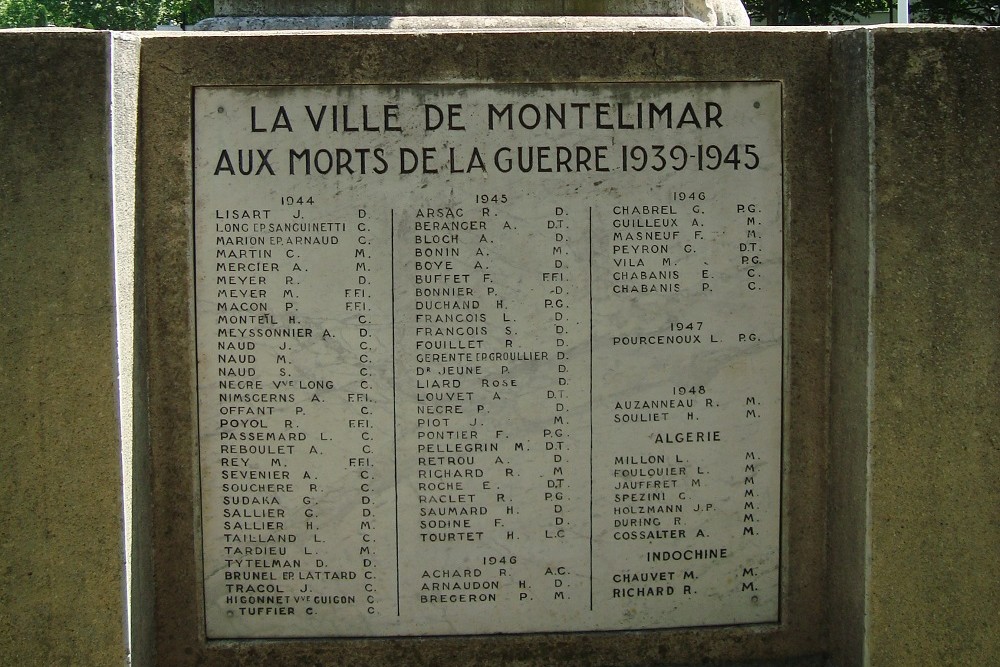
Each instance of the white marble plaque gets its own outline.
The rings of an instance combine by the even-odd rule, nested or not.
[[[249,638],[470,634],[614,630],[775,622],[779,612],[782,368],[782,174],[780,84],[756,83],[372,86],[199,88],[195,90],[195,260],[204,583],[208,638]]]

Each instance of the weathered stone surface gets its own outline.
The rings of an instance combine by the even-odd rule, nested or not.
[[[706,0],[705,9],[706,18],[702,19],[708,26],[731,27],[749,27],[750,23],[748,14],[741,0]],[[693,14],[692,8],[688,7],[686,11]]]
[[[938,30],[913,28],[875,31],[872,45],[874,130],[873,134],[874,206],[871,239],[873,267],[871,299],[872,385],[869,498],[870,506],[870,664],[903,666],[921,663],[964,665],[989,664],[1000,654],[1000,640],[993,620],[1000,616],[1000,581],[995,572],[1000,530],[996,508],[1000,506],[1000,290],[1000,182],[997,178],[997,157],[1000,153],[1000,29],[953,28]]]
[[[0,310],[4,315],[0,333],[0,465],[2,480],[0,487],[0,563],[4,582],[0,589],[0,663],[15,665],[123,665],[125,660],[121,453],[118,422],[111,209],[109,32],[43,31],[0,31],[0,131],[6,151],[0,170]]]
[[[201,21],[192,28],[199,31],[302,30],[418,30],[475,32],[492,31],[581,31],[585,30],[650,31],[703,29],[711,27],[698,18],[684,17],[586,17],[564,16],[365,16],[352,17],[286,16],[265,17],[261,16],[220,16]]]
[[[842,584],[831,589],[831,648],[837,665],[987,664],[1000,654],[1000,643],[990,621],[999,613],[995,562],[1000,533],[996,518],[1000,394],[996,371],[1000,358],[1000,275],[996,266],[1000,251],[1000,187],[995,176],[1000,139],[996,90],[1000,81],[1000,32],[994,29],[910,27],[849,32],[835,37],[838,120],[835,126],[834,329],[833,333],[831,464],[831,581]]]
[[[150,383],[149,421],[155,458],[152,526],[158,583],[155,611],[139,611],[138,623],[155,625],[159,665],[465,664],[690,664],[819,665],[828,650],[837,665],[988,664],[1000,650],[990,622],[997,614],[996,543],[998,397],[998,196],[996,172],[1000,30],[911,28],[870,30],[470,33],[145,36],[141,157],[145,318],[138,384]],[[200,588],[191,304],[191,86],[456,81],[693,81],[697,80],[780,80],[784,94],[786,326],[785,481],[782,622],[771,626],[609,634],[208,644],[203,637]],[[16,665],[122,664],[124,660],[121,512],[111,279],[108,34],[67,31],[0,32],[0,127],[11,156],[0,169],[0,303],[5,314],[0,361],[4,480],[0,556],[7,582],[1,593],[0,654]]]
[[[459,2],[448,0],[218,0],[215,4],[216,17],[279,17],[285,20],[293,17],[465,17],[464,30],[479,27],[474,19],[486,17],[681,17],[694,18],[709,26],[749,27],[749,19],[741,0],[475,0]],[[434,27],[443,22],[436,21],[392,23],[394,28]],[[198,29],[241,29],[227,26],[241,25],[237,22],[216,21]],[[495,22],[494,27],[522,27],[525,22]],[[323,28],[361,27],[323,24]],[[544,22],[536,22],[539,28],[550,27]],[[318,27],[307,22],[299,28]]]
[[[617,16],[638,15],[683,16],[683,0],[643,0],[639,2],[620,0],[360,0],[219,0],[215,6],[215,14],[221,16],[490,16],[549,16],[564,15]]]
[[[567,665],[652,664],[764,660],[806,663],[825,650],[826,405],[829,293],[828,267],[829,247],[829,34],[818,31],[698,31],[649,33],[607,32],[479,33],[379,33],[160,35],[145,38],[142,49],[140,203],[146,237],[143,247],[146,285],[151,434],[154,460],[154,539],[157,579],[157,658],[162,665],[346,664],[563,664]],[[223,85],[445,82],[476,80],[496,82],[758,80],[782,81],[785,167],[785,245],[787,353],[785,390],[784,497],[796,499],[783,505],[784,539],[781,622],[772,625],[634,633],[567,634],[293,642],[205,642],[199,564],[192,543],[199,517],[176,509],[197,506],[195,470],[197,431],[194,412],[194,345],[191,315],[191,85]]]
[[[831,64],[832,94],[835,107],[832,126],[833,148],[834,215],[832,256],[834,273],[831,372],[831,440],[829,468],[830,508],[829,540],[831,544],[828,576],[831,583],[829,598],[831,649],[836,665],[864,665],[866,572],[867,564],[866,541],[868,472],[867,438],[870,389],[869,366],[869,323],[870,237],[872,210],[870,174],[871,122],[867,67],[868,31],[852,30],[834,35]]]
[[[114,189],[114,217],[116,265],[116,300],[118,318],[122,443],[122,467],[125,480],[124,490],[126,551],[129,564],[127,569],[129,602],[130,660],[136,667],[152,663],[152,579],[148,521],[149,511],[149,460],[145,421],[145,379],[142,367],[135,363],[136,260],[135,179],[137,152],[138,61],[140,38],[136,33],[112,33],[112,138]]]

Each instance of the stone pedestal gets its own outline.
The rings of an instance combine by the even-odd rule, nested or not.
[[[749,18],[740,0],[649,0],[638,2],[631,0],[473,0],[469,2],[451,0],[386,0],[367,2],[360,0],[220,0],[215,5],[216,17],[200,22],[194,29],[203,30],[327,29],[371,29],[548,30],[614,29],[627,30],[685,29],[718,26],[749,27]]]

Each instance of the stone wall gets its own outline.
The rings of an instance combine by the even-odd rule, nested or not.
[[[1000,614],[995,560],[1000,530],[996,508],[1000,503],[1000,324],[1000,201],[996,168],[1000,145],[1000,100],[994,93],[1000,83],[1000,43],[994,30],[952,28],[933,31],[910,29],[875,32],[870,49],[872,64],[873,207],[868,245],[871,257],[870,298],[869,524],[868,655],[871,664],[987,664],[1000,656],[1000,639],[988,620]]]
[[[0,129],[6,150],[0,168],[0,302],[4,322],[0,328],[0,468],[3,480],[0,484],[0,561],[4,583],[0,590],[0,663],[12,665],[122,665],[126,656],[121,439],[119,430],[110,153],[110,34],[84,31],[0,31]]]

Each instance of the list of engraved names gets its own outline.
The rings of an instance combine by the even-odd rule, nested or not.
[[[195,92],[195,278],[204,597],[209,638],[363,636],[607,630],[775,622],[779,612],[782,365],[782,252],[780,84],[746,83],[198,88]]]

